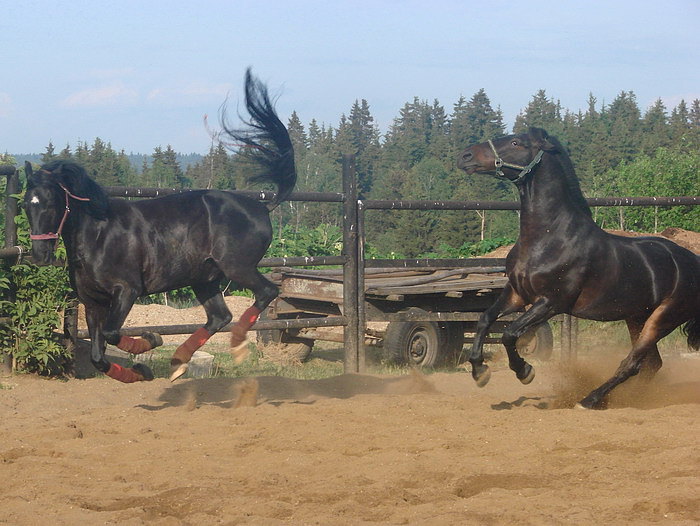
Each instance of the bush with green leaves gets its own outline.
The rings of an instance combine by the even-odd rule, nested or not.
[[[14,367],[18,370],[48,374],[62,373],[70,363],[71,357],[66,348],[62,345],[56,333],[62,325],[61,314],[66,307],[71,295],[66,268],[52,266],[38,267],[21,259],[10,266],[4,265],[0,271],[0,313],[11,320],[8,325],[0,325],[0,351],[12,354]],[[21,246],[30,246],[28,221],[23,211],[16,219],[18,234],[18,241]],[[61,260],[65,260],[65,250],[60,243],[56,253]]]

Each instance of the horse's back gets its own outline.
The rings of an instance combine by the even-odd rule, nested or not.
[[[635,312],[650,312],[666,301],[681,304],[692,310],[700,305],[700,259],[697,255],[665,238],[649,236],[641,237],[629,237],[608,234],[600,240],[598,258],[590,261],[595,271],[585,285],[574,314],[597,319],[623,319]]]
[[[270,244],[272,232],[267,208],[258,201],[226,191],[210,190],[196,190],[153,199],[130,202],[122,199],[111,199],[111,212],[107,221],[101,222],[95,232],[86,232],[86,239],[98,239],[99,243],[93,245],[91,260],[93,264],[103,266],[102,272],[130,284],[145,294],[200,282],[206,282],[218,279],[223,275],[223,266],[232,264],[253,265],[263,256]]]

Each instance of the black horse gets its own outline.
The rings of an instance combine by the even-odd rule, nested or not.
[[[140,296],[190,286],[207,313],[207,322],[178,347],[171,361],[173,381],[184,373],[193,353],[233,319],[220,291],[220,283],[224,278],[254,292],[255,300],[231,329],[231,347],[238,361],[247,355],[246,334],[259,315],[278,294],[278,288],[259,273],[257,265],[269,246],[273,235],[268,213],[289,196],[296,182],[293,148],[287,130],[276,114],[265,86],[247,70],[245,84],[245,103],[251,119],[246,130],[234,130],[224,124],[224,129],[238,145],[249,147],[249,154],[265,169],[252,180],[271,182],[279,189],[269,205],[230,192],[198,190],[135,202],[109,198],[101,187],[76,163],[58,160],[44,165],[35,175],[27,165],[28,186],[24,201],[32,233],[32,257],[39,265],[53,262],[56,239],[61,235],[65,243],[70,281],[85,309],[91,341],[91,361],[98,370],[122,382],[150,381],[154,376],[146,366],[139,364],[127,369],[109,362],[104,355],[106,342],[137,355],[162,344],[162,337],[153,333],[144,333],[140,339],[120,335],[120,330],[135,300]]]
[[[601,408],[605,397],[613,388],[639,372],[651,376],[663,365],[656,343],[683,323],[690,347],[700,348],[700,257],[666,239],[655,237],[628,238],[608,234],[596,225],[582,193],[570,159],[561,144],[542,129],[533,128],[527,133],[508,136],[469,147],[459,154],[457,165],[468,173],[487,173],[507,178],[517,186],[521,203],[519,239],[507,257],[506,270],[509,282],[495,304],[481,315],[470,357],[473,377],[481,387],[488,382],[490,374],[483,362],[483,343],[491,325],[500,316],[529,308],[505,329],[502,340],[508,355],[510,367],[521,382],[528,384],[534,377],[534,369],[516,352],[516,339],[530,329],[560,313],[568,313],[581,318],[603,321],[625,320],[632,340],[632,349],[611,378],[584,398],[579,405],[586,408]]]

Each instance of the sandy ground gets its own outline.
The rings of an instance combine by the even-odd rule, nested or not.
[[[0,524],[25,525],[158,525],[327,525],[414,524],[418,525],[699,524],[700,515],[700,354],[675,354],[665,357],[665,366],[649,385],[634,379],[615,392],[606,411],[574,410],[573,404],[612,372],[620,356],[580,360],[573,372],[556,363],[538,364],[535,382],[523,387],[500,362],[486,388],[478,389],[466,372],[388,377],[348,375],[313,382],[273,377],[234,379],[182,379],[172,384],[167,380],[127,385],[104,378],[63,381],[24,376],[0,378],[0,415],[2,423],[0,450]],[[176,310],[168,307],[136,307],[127,324],[195,323],[205,318],[201,308]],[[236,316],[251,303],[251,299],[231,298],[229,302]]]
[[[496,370],[489,386],[478,390],[466,373],[382,377],[351,375],[312,382],[281,378],[158,380],[129,386],[107,379],[59,381],[20,376],[2,379],[0,402],[3,429],[0,450],[0,524],[97,525],[309,524],[330,525],[389,524],[700,524],[700,360],[698,355],[675,355],[649,386],[631,383],[617,393],[607,411],[587,411],[567,408],[612,364],[579,364],[577,376],[566,374],[555,365],[540,366],[534,383],[524,387],[505,369]]]

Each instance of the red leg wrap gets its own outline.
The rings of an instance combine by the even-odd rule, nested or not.
[[[142,376],[130,368],[124,368],[117,364],[110,364],[110,368],[107,372],[106,375],[116,380],[126,383],[131,383],[145,380]]]
[[[177,348],[171,360],[171,365],[178,365],[182,363],[188,363],[195,351],[207,342],[211,335],[204,327],[201,327]]]
[[[148,351],[152,348],[149,342],[144,339],[140,338],[134,338],[126,336],[122,336],[120,340],[117,345],[118,348],[132,354],[140,354]]]
[[[231,347],[236,347],[245,341],[247,332],[250,328],[257,320],[261,312],[257,307],[251,306],[242,314],[238,321],[231,329]]]

